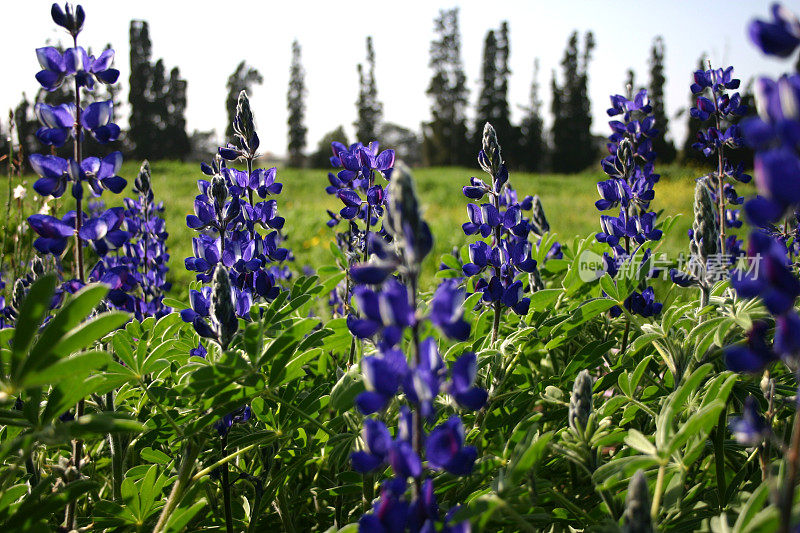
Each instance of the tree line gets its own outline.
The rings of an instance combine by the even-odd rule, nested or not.
[[[580,171],[595,164],[604,148],[604,137],[592,135],[591,103],[588,94],[590,65],[595,44],[593,32],[570,34],[560,64],[560,72],[552,71],[550,79],[551,100],[549,129],[545,127],[538,58],[534,61],[528,102],[521,106],[522,118],[515,124],[508,93],[510,77],[510,30],[506,20],[484,34],[482,62],[472,121],[467,118],[471,98],[462,59],[458,8],[441,10],[434,21],[434,37],[430,43],[429,64],[432,74],[426,91],[430,101],[430,119],[415,130],[385,121],[376,81],[376,56],[371,35],[366,37],[365,58],[356,68],[359,85],[356,101],[355,140],[367,143],[375,139],[396,149],[397,155],[411,165],[441,166],[473,164],[473,147],[479,144],[484,122],[491,122],[503,144],[507,159],[515,169],[568,173]],[[154,60],[147,21],[130,21],[130,67],[128,99],[129,126],[121,140],[102,147],[106,150],[120,150],[137,159],[194,159],[206,157],[215,140],[213,131],[186,133],[187,80],[183,79],[177,66],[168,69],[163,59]],[[307,154],[306,99],[307,91],[299,41],[291,43],[291,62],[287,98],[287,165],[327,168],[331,141],[349,142],[343,125],[324,135],[312,152]],[[706,165],[704,158],[690,149],[700,124],[686,116],[688,127],[685,141],[678,150],[669,136],[669,118],[664,107],[665,68],[665,44],[659,35],[650,48],[649,75],[646,86],[637,86],[633,71],[629,71],[629,91],[647,88],[660,134],[654,145],[660,161],[669,163],[679,157]],[[30,103],[25,95],[14,111],[15,121],[22,150],[31,154],[39,148],[35,134],[38,124],[33,109],[35,103],[61,104],[69,100],[63,89],[51,92],[40,90]],[[239,92],[263,83],[263,77],[256,68],[242,60],[226,80],[228,125],[225,138],[232,141],[231,126]],[[104,96],[118,104],[118,89]],[[752,91],[744,91],[745,97],[752,101]],[[701,61],[697,68],[706,68]]]

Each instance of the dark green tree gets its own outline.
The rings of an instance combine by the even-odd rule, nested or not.
[[[498,107],[497,102],[498,93],[497,89],[498,81],[498,57],[497,42],[494,30],[488,30],[484,42],[482,67],[481,72],[481,84],[476,107],[476,116],[473,131],[472,141],[473,145],[480,146],[485,122],[490,122],[493,126],[497,118]],[[498,134],[500,141],[505,141]]]
[[[539,95],[540,88],[538,80],[539,62],[537,58],[534,62],[533,79],[530,91],[530,103],[525,109],[525,115],[521,124],[521,155],[519,163],[526,170],[534,172],[540,172],[547,168],[547,150],[542,113],[542,102]]]
[[[431,43],[429,65],[433,73],[427,92],[432,101],[431,110],[431,121],[423,125],[423,159],[427,165],[468,165],[473,159],[471,154],[474,150],[467,142],[467,133],[466,108],[468,101],[468,91],[460,53],[460,37],[458,21],[458,7],[447,10],[441,10],[434,22],[436,37]]]
[[[343,126],[339,126],[338,128],[325,134],[319,142],[316,150],[309,158],[308,162],[310,167],[320,169],[326,169],[331,170],[330,158],[332,158],[331,143],[335,141],[343,143],[345,145],[349,145],[345,131]]]
[[[481,83],[481,88],[478,100],[472,138],[472,146],[481,146],[483,130],[485,122],[490,122],[494,128],[504,148],[505,156],[512,166],[520,163],[522,156],[520,152],[521,147],[520,128],[516,128],[511,124],[508,100],[509,60],[510,47],[508,33],[508,24],[504,21],[498,31],[490,30],[485,37]]]
[[[131,20],[129,29],[130,45],[130,69],[128,101],[130,105],[129,127],[127,139],[132,155],[138,159],[153,158],[153,147],[157,139],[157,127],[155,118],[151,111],[150,96],[153,91],[153,67],[151,63],[152,45],[149,35],[149,27],[147,21]]]
[[[648,94],[653,110],[656,126],[660,131],[659,136],[652,142],[659,161],[665,163],[670,163],[675,160],[677,152],[673,141],[667,137],[669,130],[669,120],[665,106],[664,87],[666,82],[664,65],[665,47],[662,36],[657,36],[653,41],[649,63],[650,69],[650,76]]]
[[[173,67],[170,73],[165,97],[166,103],[166,114],[164,118],[164,129],[163,138],[167,146],[166,157],[183,160],[188,157],[191,151],[191,144],[187,135],[185,113],[187,102],[186,94],[187,88],[187,82],[180,77],[179,67]]]
[[[155,160],[168,158],[183,159],[190,153],[190,144],[185,130],[186,126],[185,114],[186,104],[186,81],[182,79],[178,68],[173,68],[168,75],[164,60],[159,58],[154,64],[151,60],[152,45],[149,35],[148,22],[133,20],[130,25],[130,59],[131,69],[128,100],[130,105],[129,130],[126,139],[130,153],[136,158]]]
[[[359,95],[356,103],[358,119],[354,124],[356,130],[356,139],[362,142],[367,143],[377,139],[378,132],[381,124],[383,108],[382,103],[378,100],[375,73],[375,55],[371,35],[366,38],[367,65],[366,70],[360,62],[357,67],[359,79]]]
[[[292,58],[289,83],[287,94],[288,118],[288,143],[287,147],[289,166],[302,167],[305,159],[303,152],[306,146],[307,128],[304,121],[305,113],[305,106],[304,99],[306,94],[305,81],[305,72],[301,63],[301,47],[296,39],[292,44]]]
[[[584,169],[596,162],[598,153],[597,147],[591,133],[591,107],[588,95],[588,66],[595,43],[592,32],[586,33],[583,51],[579,49],[578,32],[572,32],[561,63],[563,80],[560,86],[554,74],[553,79],[553,94],[552,111],[554,119],[552,129],[552,167],[554,171],[568,173],[576,172]]]
[[[263,78],[257,69],[247,65],[245,61],[241,61],[237,66],[235,70],[228,78],[226,86],[227,90],[226,104],[227,116],[227,124],[225,134],[226,139],[231,142],[234,138],[234,134],[232,125],[235,116],[239,93],[243,90],[250,94],[253,86],[257,84],[259,85],[263,83]]]

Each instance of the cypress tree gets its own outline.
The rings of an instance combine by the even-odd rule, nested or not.
[[[534,62],[533,78],[530,91],[530,101],[521,124],[521,154],[520,163],[527,171],[540,172],[546,168],[546,141],[544,135],[544,127],[542,115],[542,104],[539,94],[538,74],[539,70],[539,62],[537,58]]]
[[[434,22],[437,37],[431,42],[429,66],[434,70],[427,92],[432,101],[431,110],[431,121],[424,125],[423,156],[427,165],[465,165],[470,163],[472,149],[467,142],[466,106],[468,101],[468,92],[460,52],[460,38],[458,22],[458,8],[441,10]]]
[[[247,65],[245,61],[241,61],[237,66],[235,70],[228,78],[226,86],[227,90],[226,104],[227,116],[227,125],[225,133],[225,137],[228,142],[234,140],[234,134],[232,125],[235,117],[239,93],[244,89],[249,95],[254,85],[263,83],[263,78],[257,69]]]
[[[509,66],[510,52],[510,44],[508,22],[503,21],[497,34],[497,74],[495,104],[496,108],[496,117],[492,123],[499,138],[508,148],[506,150],[507,158],[513,165],[518,163],[520,140],[520,130],[512,126],[510,115],[510,107],[508,101],[508,88],[511,71]]]
[[[153,158],[150,144],[155,137],[157,132],[148,100],[148,94],[153,85],[153,71],[151,63],[152,45],[149,35],[149,27],[146,21],[132,20],[129,27],[130,49],[130,69],[128,101],[130,105],[128,139],[132,153],[136,158],[143,159],[148,157]]]
[[[185,112],[186,104],[186,81],[180,78],[179,69],[173,68],[168,76],[164,60],[159,58],[153,65],[151,61],[152,45],[149,35],[148,22],[135,20],[130,23],[130,59],[131,69],[128,100],[130,104],[129,129],[127,139],[131,153],[135,158],[155,160],[166,158],[184,158],[190,153],[190,146],[186,130]]]
[[[481,76],[481,88],[478,96],[472,143],[477,146],[481,146],[484,125],[488,122],[494,125],[497,111],[497,92],[498,70],[497,43],[494,31],[488,30],[484,42]]]
[[[367,144],[377,138],[382,118],[382,105],[377,96],[377,90],[375,74],[375,55],[371,35],[366,38],[367,62],[366,72],[362,65],[358,63],[359,89],[359,96],[356,103],[358,118],[354,125],[356,129],[356,139]]]
[[[287,94],[287,103],[289,114],[287,122],[288,126],[288,143],[287,147],[289,166],[299,167],[303,165],[304,159],[303,151],[306,145],[307,128],[304,123],[305,111],[304,99],[306,94],[305,81],[305,72],[301,63],[301,47],[296,39],[292,44],[292,58],[289,83]]]
[[[591,134],[591,107],[588,95],[588,66],[595,43],[591,31],[586,34],[583,52],[579,51],[578,32],[572,32],[561,63],[563,75],[563,84],[559,86],[554,74],[552,82],[553,92],[552,112],[554,119],[552,130],[553,147],[552,156],[552,166],[554,171],[568,173],[583,170],[593,163],[597,157],[595,144]]]
[[[498,31],[488,30],[484,43],[483,62],[481,80],[481,87],[476,108],[476,117],[473,130],[472,146],[480,146],[482,141],[483,127],[486,122],[491,123],[504,147],[507,158],[514,162],[519,164],[520,154],[520,129],[512,126],[510,118],[510,108],[508,102],[509,55],[510,51],[508,33],[508,24],[504,21]]]
[[[179,67],[174,67],[170,72],[165,96],[166,104],[166,114],[164,118],[164,132],[163,136],[164,142],[168,145],[166,157],[170,158],[185,159],[191,151],[191,145],[186,130],[185,112],[187,103],[186,93],[187,89],[187,82],[180,77]]]
[[[648,94],[653,110],[653,115],[660,133],[653,141],[653,146],[659,160],[668,164],[676,159],[676,149],[673,141],[667,137],[669,122],[665,107],[664,88],[666,80],[664,70],[665,45],[662,36],[657,36],[653,41],[649,63],[650,67],[650,76]]]

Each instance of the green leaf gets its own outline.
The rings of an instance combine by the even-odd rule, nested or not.
[[[551,431],[535,436],[532,441],[516,461],[512,463],[512,478],[516,484],[526,476],[528,472],[538,464],[543,458],[550,440],[552,439],[554,432]]]
[[[21,375],[24,354],[27,352],[35,334],[39,329],[49,309],[55,289],[56,279],[55,275],[46,275],[33,283],[21,307],[16,323],[12,345],[10,376],[17,380]]]
[[[112,360],[109,353],[102,351],[90,351],[76,354],[59,360],[41,371],[30,373],[25,376],[21,386],[28,388],[59,383],[61,381],[68,378],[88,375],[92,371],[106,366]]]
[[[166,464],[170,463],[172,459],[168,455],[161,451],[153,449],[149,447],[144,447],[140,453],[141,458],[146,461],[153,463],[162,464]]]
[[[560,289],[544,289],[533,293],[530,297],[530,309],[534,311],[541,311],[552,305],[563,291]]]
[[[719,418],[720,411],[725,408],[725,402],[716,400],[692,414],[686,422],[682,424],[680,428],[670,442],[666,451],[668,456],[676,452],[690,439],[694,437],[699,437],[704,438],[711,430]]]
[[[644,454],[653,456],[657,455],[657,448],[641,433],[634,429],[630,429],[624,441],[627,445]]]
[[[89,347],[96,341],[123,324],[131,317],[128,313],[113,311],[98,316],[81,324],[62,336],[57,338],[43,334],[37,341],[26,364],[26,371],[30,367],[36,367],[52,360],[59,356],[64,356]]]
[[[602,290],[611,298],[617,302],[620,302],[621,299],[616,285],[610,275],[607,273],[600,278],[600,285]]]
[[[685,377],[683,383],[671,394],[658,416],[656,422],[656,445],[658,449],[663,449],[667,448],[667,442],[673,430],[674,421],[678,411],[683,408],[690,395],[699,389],[700,384],[705,377],[712,369],[712,365],[708,363],[696,369],[691,375]]]

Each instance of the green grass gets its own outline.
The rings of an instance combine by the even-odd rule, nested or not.
[[[326,208],[337,212],[342,202],[324,192],[327,181],[327,170],[285,168],[278,171],[278,180],[284,184],[283,192],[277,197],[280,214],[286,218],[287,241],[296,256],[295,271],[306,265],[316,268],[333,262],[329,248],[334,231],[326,226]],[[528,194],[540,196],[553,233],[563,242],[570,243],[576,235],[586,236],[599,230],[599,215],[594,204],[598,197],[596,182],[605,176],[599,171],[570,175],[512,173],[511,181],[521,197]],[[162,161],[151,164],[153,186],[157,199],[164,202],[167,228],[169,232],[170,276],[173,283],[173,296],[183,298],[194,275],[184,269],[184,258],[191,254],[191,238],[195,233],[184,225],[186,215],[193,212],[193,199],[198,192],[195,181],[203,176],[197,163]],[[425,278],[432,281],[439,255],[467,242],[467,238],[460,229],[466,218],[466,199],[460,191],[469,178],[480,173],[479,169],[449,168],[419,168],[414,173],[418,192],[435,239],[435,250],[426,263]],[[701,170],[674,166],[660,169],[662,177],[656,187],[656,198],[651,207],[667,216],[684,214],[665,238],[661,248],[671,256],[687,249],[686,231],[691,225],[694,178],[703,174]],[[138,171],[139,162],[129,161],[124,164],[121,173],[131,184]],[[124,194],[115,199],[113,194],[107,193],[103,196],[109,205],[116,205]],[[25,182],[31,196],[34,177],[26,177]],[[0,193],[5,199],[6,183],[4,179]],[[740,194],[750,194],[752,189],[741,187]],[[69,205],[72,199],[66,194],[62,201]]]

